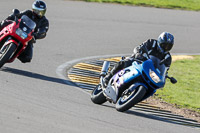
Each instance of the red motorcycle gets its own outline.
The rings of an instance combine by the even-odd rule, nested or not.
[[[24,51],[28,44],[28,42],[34,38],[32,35],[33,32],[36,26],[36,23],[27,16],[25,15],[23,15],[19,20],[16,16],[14,21],[10,20],[8,20],[12,23],[3,28],[0,32],[0,68],[6,63],[10,63],[12,62]]]

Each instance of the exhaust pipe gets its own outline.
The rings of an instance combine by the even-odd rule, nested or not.
[[[108,61],[104,61],[101,72],[100,76],[101,75],[102,76],[106,76],[107,73],[110,66],[110,62]]]

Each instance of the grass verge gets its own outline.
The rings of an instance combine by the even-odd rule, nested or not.
[[[165,87],[166,88],[161,89],[156,92],[156,97],[159,98],[160,98],[169,103],[171,103],[177,106],[177,107],[190,109],[198,112],[199,114],[200,112],[200,81],[199,83],[200,75],[200,56],[192,56],[195,58],[191,59],[188,59],[178,60],[172,63],[171,67],[169,71],[169,76],[171,76],[175,77],[178,81],[178,83],[176,84],[171,84],[169,80],[167,80]]]
[[[158,8],[162,8],[177,9],[190,10],[199,11],[200,9],[200,0],[85,0],[83,1],[92,2],[98,2],[115,3],[130,5],[145,6],[155,7]]]

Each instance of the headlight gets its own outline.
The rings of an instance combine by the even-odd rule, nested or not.
[[[28,37],[27,33],[23,31],[19,28],[16,30],[16,34],[22,38],[22,39],[26,39]]]
[[[150,69],[149,74],[152,79],[155,83],[157,83],[161,82],[161,80],[155,72]]]

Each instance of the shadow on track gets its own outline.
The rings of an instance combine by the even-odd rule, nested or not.
[[[56,83],[68,85],[73,86],[78,86],[72,82],[68,80],[61,79],[53,77],[46,76],[41,74],[30,72],[23,70],[21,70],[13,68],[8,67],[4,67],[0,69],[1,71],[8,72],[14,74],[20,75],[28,77],[42,80]]]
[[[131,109],[124,112],[120,112],[122,113],[126,113],[126,114],[138,116],[154,120],[170,123],[175,124],[187,126],[195,128],[199,128],[200,130],[200,125],[197,121],[185,118],[182,116],[173,114],[169,112],[162,112],[165,110],[159,110],[161,111],[157,110],[156,111],[153,109],[149,109],[147,110],[143,109],[139,109],[136,104],[136,106],[132,107]],[[111,105],[107,105],[103,104],[102,106],[115,109],[115,107]]]
[[[193,127],[199,128],[200,126],[200,125],[195,122],[195,123],[185,120],[184,119],[180,117],[181,118],[176,117],[178,118],[172,118],[168,117],[168,118],[164,116],[157,115],[147,114],[145,113],[132,110],[129,110],[125,112],[125,113],[134,115],[146,118],[160,121],[174,124],[183,125]]]

